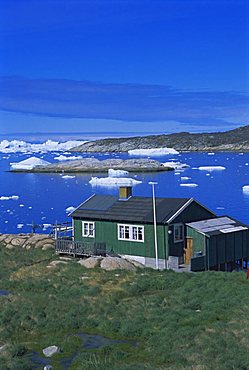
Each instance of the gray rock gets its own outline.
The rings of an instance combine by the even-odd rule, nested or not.
[[[122,258],[116,257],[104,257],[101,262],[100,265],[100,266],[102,269],[110,271],[110,270],[123,269],[132,271],[136,271],[136,267],[130,262]]]
[[[101,262],[103,258],[104,257],[94,256],[92,257],[91,257],[84,259],[79,260],[78,264],[79,263],[82,266],[88,268],[94,268],[99,267]]]
[[[47,357],[51,357],[56,354],[59,353],[60,353],[60,348],[54,345],[52,346],[50,346],[44,349],[43,350],[43,354]]]
[[[44,368],[44,370],[52,370],[53,368],[54,367],[50,365],[46,365]]]
[[[54,245],[50,244],[44,244],[42,248],[42,250],[54,249]]]

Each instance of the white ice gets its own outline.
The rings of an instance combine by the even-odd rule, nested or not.
[[[112,177],[108,177],[102,178],[92,177],[90,181],[88,182],[93,186],[107,186],[111,187],[120,186],[131,186],[139,184],[143,183],[142,182],[131,178],[126,178]]]
[[[242,191],[246,193],[249,193],[249,185],[245,185],[242,187]]]
[[[180,186],[185,187],[197,187],[198,185],[199,184],[191,183],[184,183],[180,184]]]
[[[186,181],[191,179],[192,178],[185,176],[187,177],[183,177],[179,178],[182,180],[180,181]]]
[[[6,140],[2,140],[0,143],[0,152],[5,153],[18,153],[16,152],[25,153],[33,153],[42,152],[42,153],[54,151],[65,151],[82,144],[86,142],[87,141],[78,141],[74,140],[63,142],[48,140],[46,142],[38,144],[34,144],[27,142],[19,140],[14,140],[10,141]]]
[[[119,170],[109,169],[108,172],[108,176],[111,177],[119,177],[126,176],[130,173],[127,171],[123,170]]]
[[[70,206],[66,208],[66,212],[70,213],[74,211],[76,208],[72,206]]]
[[[76,177],[77,176],[66,175],[64,175],[60,178],[67,179],[72,179]]]
[[[158,156],[179,154],[179,152],[172,148],[166,148],[167,147],[163,148],[145,149],[139,149],[129,150],[128,153],[129,155],[142,156]]]
[[[68,157],[64,155],[61,155],[53,158],[56,160],[61,161],[68,161],[81,159],[84,157],[80,156],[70,156]]]
[[[50,164],[50,162],[44,160],[36,157],[31,157],[27,159],[19,162],[17,163],[10,163],[11,167],[11,169],[16,170],[32,170],[33,168],[37,166],[46,165]]]
[[[201,166],[197,168],[200,170],[207,171],[211,172],[210,171],[220,170],[218,171],[223,170],[227,169],[226,168],[222,166]]]
[[[13,196],[2,196],[1,195],[0,200],[18,200],[19,198],[19,196],[15,195],[11,195]]]
[[[161,164],[165,167],[169,167],[175,169],[182,169],[187,168],[190,166],[184,163],[176,162],[165,162]]]

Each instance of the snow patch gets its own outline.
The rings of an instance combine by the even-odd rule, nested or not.
[[[17,163],[10,163],[12,171],[13,170],[31,170],[35,167],[37,166],[41,166],[50,164],[50,162],[46,161],[36,157],[31,157],[27,159],[19,162]]]
[[[142,156],[159,156],[168,155],[179,154],[179,152],[172,148],[166,148],[166,147],[164,148],[145,149],[139,149],[129,150],[128,153],[129,155]]]

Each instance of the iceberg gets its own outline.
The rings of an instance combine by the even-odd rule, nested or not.
[[[183,177],[179,178],[182,180],[180,181],[186,181],[191,179],[192,178],[185,176],[187,177]]]
[[[181,184],[180,185],[180,186],[185,187],[196,187],[199,185],[195,183],[183,183]]]
[[[246,193],[249,193],[249,185],[245,185],[242,187],[242,191]]]
[[[157,156],[170,155],[179,154],[179,152],[172,148],[166,148],[166,147],[164,148],[145,149],[137,149],[129,150],[128,153],[129,155],[140,156]]]
[[[10,141],[6,140],[2,140],[0,143],[0,152],[5,153],[36,153],[40,152],[44,153],[54,151],[66,151],[71,149],[72,148],[82,144],[86,142],[87,141],[79,141],[73,140],[65,142],[60,142],[56,141],[48,140],[46,142],[38,144],[39,143],[31,143],[19,140],[14,140]]]
[[[0,196],[0,200],[2,201],[3,200],[18,200],[19,198],[19,196],[15,195],[11,195],[13,196]],[[7,213],[9,211],[10,213],[10,210],[7,210]]]
[[[72,179],[76,177],[77,176],[65,175],[60,178],[67,179]]]
[[[72,206],[70,206],[66,208],[66,212],[69,213],[73,212],[76,208]]]
[[[190,167],[190,166],[184,163],[176,162],[163,162],[165,163],[160,163],[165,167],[167,167],[175,169],[182,169]]]
[[[200,170],[207,171],[211,171],[220,170],[218,171],[222,170],[225,170],[226,168],[222,166],[201,166],[197,168]]]
[[[110,187],[123,186],[131,186],[139,184],[143,183],[142,182],[131,178],[111,177],[100,178],[96,177],[92,177],[90,181],[88,182],[93,186],[105,186]]]
[[[35,167],[38,166],[47,165],[51,163],[49,162],[36,157],[31,157],[27,159],[17,163],[10,163],[12,171],[13,170],[31,170]]]
[[[130,173],[127,171],[123,170],[119,170],[109,169],[108,172],[108,176],[111,177],[119,177],[126,176]]]
[[[61,155],[53,158],[56,160],[61,161],[65,161],[76,160],[84,158],[81,156],[70,156],[68,157],[64,155]]]

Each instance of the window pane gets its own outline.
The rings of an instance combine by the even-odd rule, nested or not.
[[[143,240],[143,228],[142,227],[138,227],[138,240]]]
[[[119,237],[120,239],[124,239],[125,238],[124,227],[125,226],[119,226]]]
[[[132,238],[133,240],[137,240],[138,238],[138,232],[137,227],[132,227]]]
[[[87,236],[88,234],[88,224],[86,223],[84,223],[84,236]]]
[[[129,239],[130,237],[129,226],[125,226],[125,239]]]
[[[89,235],[92,236],[94,235],[94,227],[93,223],[89,223]]]

